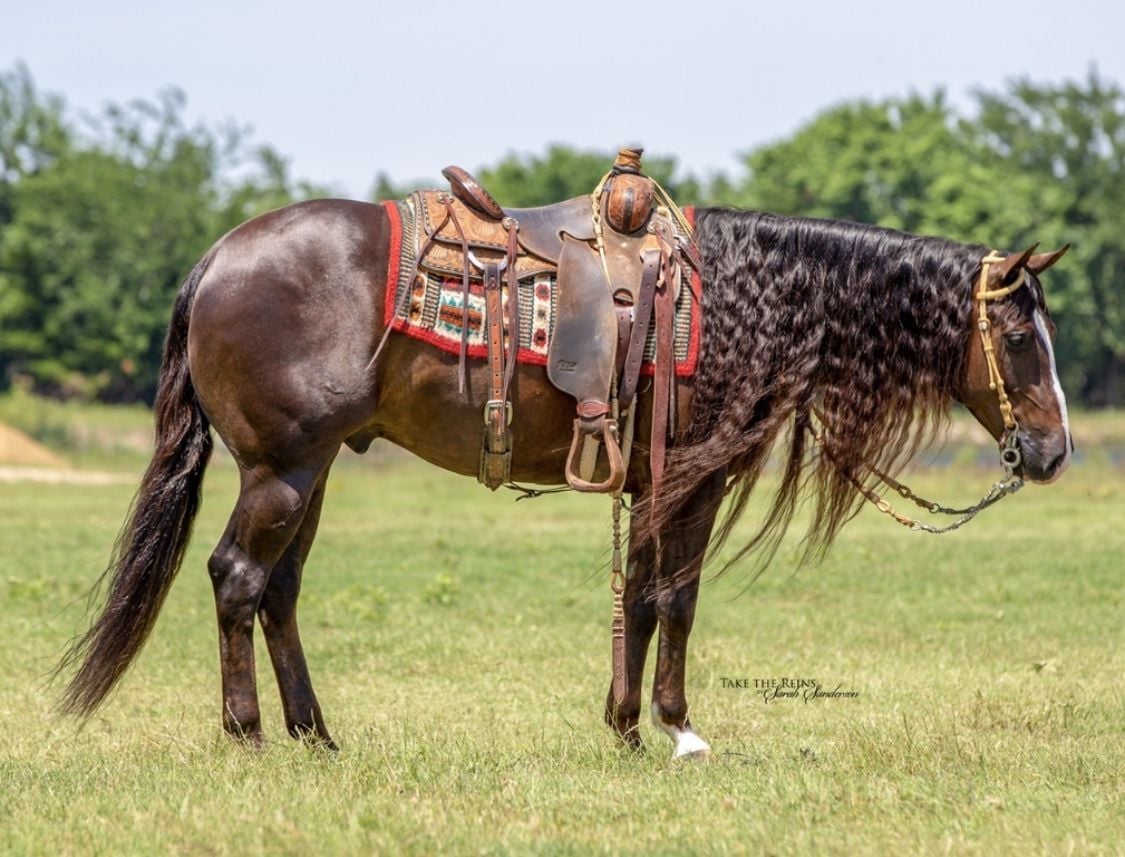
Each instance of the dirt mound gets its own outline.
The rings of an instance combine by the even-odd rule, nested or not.
[[[66,461],[19,430],[0,423],[0,464],[46,467],[61,467],[66,465]]]

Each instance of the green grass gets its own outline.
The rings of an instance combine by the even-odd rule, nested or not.
[[[121,688],[82,731],[53,715],[46,675],[69,636],[81,626],[85,590],[103,566],[132,487],[0,484],[0,717],[0,852],[18,854],[592,853],[1125,854],[1125,616],[1121,570],[1125,549],[1125,482],[1110,458],[1094,450],[1055,486],[1026,488],[953,536],[911,534],[871,511],[850,524],[822,566],[795,572],[789,548],[756,584],[737,570],[704,587],[689,655],[689,692],[694,722],[716,751],[710,764],[674,764],[668,741],[644,722],[647,755],[619,751],[600,717],[609,678],[608,500],[565,495],[520,503],[411,460],[344,462],[333,475],[301,605],[303,636],[328,724],[343,750],[334,757],[287,740],[264,648],[259,647],[259,680],[268,744],[260,753],[233,746],[220,734],[216,630],[205,559],[220,534],[237,488],[233,467],[213,466],[192,547],[152,639]],[[723,687],[723,678],[812,678],[859,692],[858,699],[765,702],[756,691]],[[912,476],[911,485],[944,500],[975,500],[996,473],[957,465]],[[140,460],[90,453],[139,472]]]

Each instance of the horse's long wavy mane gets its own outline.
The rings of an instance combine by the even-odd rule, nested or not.
[[[703,338],[691,419],[668,456],[663,490],[651,509],[641,502],[634,518],[642,524],[635,546],[659,532],[708,475],[727,467],[729,503],[712,540],[713,557],[743,512],[777,440],[786,434],[774,500],[758,529],[731,562],[757,550],[760,569],[776,551],[803,495],[814,504],[803,556],[806,560],[822,555],[844,523],[857,512],[862,499],[851,480],[868,481],[873,467],[893,474],[909,461],[943,423],[963,375],[970,336],[971,294],[987,248],[869,226],[722,209],[699,209],[695,235],[704,259]]]

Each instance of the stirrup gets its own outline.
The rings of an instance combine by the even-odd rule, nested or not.
[[[581,419],[574,419],[574,432],[565,470],[567,484],[576,491],[586,493],[615,493],[623,487],[626,476],[624,461],[617,439],[617,422],[612,419],[604,419],[602,429],[602,440],[606,449],[611,473],[604,482],[599,483],[587,481],[581,478],[576,468],[584,436]]]

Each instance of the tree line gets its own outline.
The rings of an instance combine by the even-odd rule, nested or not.
[[[1057,352],[1064,385],[1072,398],[1090,406],[1125,405],[1125,91],[1091,71],[1084,80],[1042,85],[1018,80],[1000,92],[976,92],[968,111],[954,109],[942,92],[876,101],[856,100],[827,109],[785,139],[745,151],[740,174],[686,175],[672,157],[646,157],[646,168],[680,201],[756,208],[780,213],[846,219],[1018,250],[1036,241],[1046,249],[1070,243],[1073,249],[1045,279],[1049,301],[1059,332]],[[270,146],[251,144],[245,129],[186,124],[184,94],[168,89],[155,100],[109,106],[99,116],[76,118],[60,96],[38,91],[26,67],[0,73],[0,388],[19,382],[42,393],[116,400],[152,399],[170,305],[184,275],[217,237],[254,214],[328,190],[291,177],[285,158]],[[589,192],[612,160],[612,150],[588,152],[557,144],[541,154],[510,154],[476,172],[504,205],[535,206]],[[371,198],[399,198],[418,184],[378,174]]]

